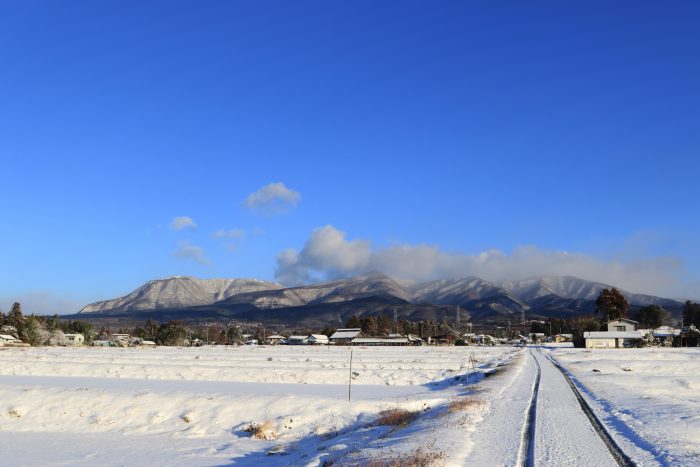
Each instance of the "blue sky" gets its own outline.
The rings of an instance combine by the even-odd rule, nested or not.
[[[11,1],[0,4],[0,185],[0,309],[22,299],[27,312],[73,311],[89,301],[121,295],[150,279],[180,274],[201,277],[254,277],[294,283],[379,269],[410,281],[474,274],[492,280],[568,273],[637,291],[700,299],[700,251],[697,184],[700,143],[700,5],[696,2],[385,2],[379,1],[259,2],[65,2]]]

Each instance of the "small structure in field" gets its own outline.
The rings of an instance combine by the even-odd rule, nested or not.
[[[8,334],[0,334],[0,346],[19,344],[21,341],[13,336]]]
[[[156,345],[157,344],[153,341],[149,340],[143,340],[140,345],[146,347],[155,347]]]
[[[307,338],[307,344],[312,345],[327,345],[329,344],[329,340],[328,336],[321,334],[310,334]]]
[[[280,335],[273,335],[266,337],[265,342],[270,345],[277,345],[281,343],[281,342],[285,340],[285,337]]]
[[[80,333],[66,333],[68,334],[64,334],[64,336],[66,340],[66,345],[69,346],[74,346],[78,347],[83,345],[85,340],[84,335]]]
[[[332,343],[340,345],[346,345],[350,344],[352,340],[358,337],[365,337],[361,329],[362,328],[345,328],[341,329],[337,329],[336,332],[331,335],[329,339]]]
[[[687,327],[682,329],[679,334],[674,340],[673,345],[676,347],[696,347],[700,346],[700,329],[693,325]]]
[[[118,333],[114,334],[111,334],[110,339],[114,346],[127,347],[132,345],[131,337],[129,334]]]
[[[407,346],[411,345],[411,341],[407,337],[403,336],[395,335],[384,337],[357,337],[353,339],[350,343],[350,345],[357,346],[359,345],[364,346]]]
[[[92,346],[99,347],[110,347],[114,346],[112,342],[112,341],[104,339],[100,339],[92,341]]]
[[[554,336],[553,337],[553,342],[558,343],[572,342],[573,340],[573,334],[558,334]]]
[[[289,345],[306,345],[307,343],[307,336],[296,335],[292,335],[294,336],[291,336],[286,339],[286,343]]]

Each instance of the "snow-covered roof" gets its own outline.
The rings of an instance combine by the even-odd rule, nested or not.
[[[306,340],[307,338],[307,336],[295,335],[288,337],[287,340]]]
[[[584,338],[589,339],[641,339],[642,337],[641,333],[637,331],[629,331],[625,332],[621,331],[599,331],[597,332],[584,332]]]
[[[366,337],[357,337],[352,340],[352,343],[360,344],[379,343],[405,343],[409,342],[409,339],[405,337],[395,338],[388,338]]]
[[[609,321],[608,324],[618,322],[625,322],[635,324],[639,324],[639,322],[637,321],[626,318],[620,318],[618,319]]]
[[[272,335],[270,336],[269,336],[265,339],[285,339],[285,337],[280,335]]]
[[[0,339],[7,340],[17,340],[16,338],[10,335],[0,334]]]
[[[143,342],[142,340],[142,345],[155,345],[157,344],[153,341],[148,340],[144,340]]]
[[[84,337],[83,334],[79,333],[67,333],[63,335],[67,338],[74,338],[80,336],[81,338]]]
[[[351,339],[356,337],[363,332],[359,328],[355,329],[352,329],[338,329],[334,334],[330,336],[330,339]]]
[[[663,326],[653,330],[652,333],[654,337],[665,337],[676,336],[680,335],[680,330],[667,326]]]
[[[312,334],[308,336],[309,339],[320,340],[328,340],[328,338],[326,335],[320,334]]]

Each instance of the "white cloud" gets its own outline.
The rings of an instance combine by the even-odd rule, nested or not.
[[[268,215],[281,213],[293,208],[301,201],[301,194],[298,192],[285,186],[285,184],[281,182],[267,184],[249,195],[243,203],[251,210],[259,213]]]
[[[314,230],[300,253],[293,250],[285,250],[278,257],[277,279],[281,281],[295,284],[305,282],[311,278],[314,271],[323,275],[335,277],[355,273],[366,269],[371,257],[370,242],[365,240],[357,240],[349,241],[345,239],[346,234],[332,226],[328,225]]]
[[[177,231],[185,229],[195,229],[197,226],[193,219],[189,217],[185,216],[180,216],[173,219],[170,224],[170,228]]]
[[[329,225],[315,230],[301,251],[287,250],[278,255],[276,277],[281,282],[291,284],[303,283],[314,277],[333,278],[352,275],[373,270],[379,270],[395,278],[417,282],[429,280],[475,276],[492,281],[517,280],[535,276],[558,275],[570,275],[617,286],[629,291],[662,295],[670,293],[678,286],[683,269],[682,262],[675,258],[661,257],[631,261],[609,260],[579,253],[543,250],[535,246],[519,246],[509,254],[494,249],[474,254],[458,252],[447,252],[434,245],[397,245],[373,251],[369,240],[346,240],[346,234]]]
[[[206,257],[204,249],[198,246],[189,244],[188,242],[183,241],[179,243],[178,247],[172,254],[174,257],[182,259],[193,260],[202,265],[207,265],[211,263],[209,259]]]
[[[225,229],[221,229],[213,232],[213,237],[219,239],[235,239],[233,240],[241,239],[245,237],[245,231],[241,229],[231,229],[227,230]]]

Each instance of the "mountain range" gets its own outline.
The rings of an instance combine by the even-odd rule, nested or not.
[[[595,308],[595,301],[601,290],[613,286],[569,276],[540,277],[501,283],[489,282],[476,277],[435,281],[406,286],[378,271],[350,278],[295,287],[253,279],[199,279],[188,277],[173,277],[149,282],[123,297],[93,303],[84,307],[77,316],[146,319],[199,319],[222,318],[273,322],[311,326],[342,323],[351,316],[395,312],[401,319],[468,320],[504,319],[566,317],[592,313]],[[682,303],[670,299],[622,291],[633,309],[654,304],[662,306],[675,317],[681,311]]]

